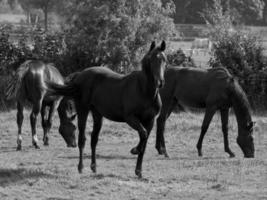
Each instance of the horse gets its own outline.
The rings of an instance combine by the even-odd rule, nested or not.
[[[216,111],[219,110],[221,115],[221,119],[224,142],[224,150],[228,153],[230,157],[234,157],[235,155],[229,147],[228,136],[228,126],[229,110],[232,106],[237,120],[238,128],[238,133],[237,142],[243,152],[244,156],[249,158],[254,157],[253,127],[254,123],[252,122],[250,105],[246,95],[237,81],[232,77],[227,69],[222,67],[218,67],[210,69],[175,67],[168,67],[165,73],[165,86],[160,90],[160,94],[162,101],[162,107],[161,112],[157,120],[156,143],[155,147],[160,154],[164,154],[166,158],[168,156],[165,145],[164,136],[165,123],[171,113],[177,107],[184,111],[186,107],[197,108],[205,108],[205,115],[202,124],[200,136],[197,145],[198,155],[202,157],[202,143],[211,121]]]
[[[50,81],[62,85],[64,84],[64,79],[58,70],[54,66],[52,63],[45,63],[40,60],[26,60],[20,65],[16,71],[15,78],[11,80],[6,90],[6,98],[9,99],[15,98],[17,103],[17,122],[18,130],[17,145],[17,149],[19,152],[22,148],[22,126],[24,117],[23,112],[26,101],[32,105],[32,111],[30,115],[30,119],[32,134],[32,143],[35,148],[38,149],[40,148],[36,132],[36,122],[38,114],[41,112],[42,126],[44,135],[43,136],[43,142],[45,146],[49,146],[49,141],[48,134],[51,128],[54,115],[59,103],[62,98],[51,94],[47,91],[46,81]],[[62,121],[61,124],[65,124],[74,119],[74,117],[68,115],[68,113],[61,113],[62,117]],[[72,140],[65,140],[68,147],[75,147],[76,143]],[[75,127],[70,123],[68,128],[75,132]],[[69,101],[65,100],[63,102],[67,105]],[[59,130],[61,130],[63,126],[59,126]]]
[[[142,177],[142,162],[148,138],[153,126],[154,120],[160,111],[161,107],[161,101],[159,93],[159,88],[163,87],[164,83],[164,75],[167,59],[164,53],[166,46],[165,40],[157,48],[155,42],[151,43],[150,49],[142,59],[142,70],[133,72],[127,75],[122,75],[114,72],[106,67],[101,66],[88,68],[77,74],[69,84],[64,86],[53,83],[48,83],[49,89],[54,95],[61,95],[73,98],[75,103],[78,120],[79,138],[78,136],[79,158],[78,171],[82,174],[83,166],[83,152],[85,144],[85,131],[87,118],[90,110],[91,111],[93,120],[93,129],[91,135],[91,168],[92,172],[96,173],[96,147],[100,130],[101,130],[103,117],[116,122],[125,122],[132,128],[138,132],[140,140],[138,146],[130,151],[134,154],[138,154],[138,156],[135,170],[135,174],[140,178]],[[66,135],[71,134],[69,130]]]

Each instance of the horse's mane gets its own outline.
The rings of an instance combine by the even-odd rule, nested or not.
[[[228,90],[232,99],[233,105],[235,112],[243,113],[239,116],[246,118],[246,121],[251,120],[251,107],[248,99],[246,94],[240,85],[237,80],[234,79],[234,78],[226,68],[222,67],[216,67],[209,69],[208,72],[211,76],[215,76],[216,78],[227,82],[224,83],[228,85]]]
[[[141,62],[142,70],[146,72],[148,71],[146,70],[148,70],[150,66],[149,67],[150,63],[149,65],[149,60],[148,60],[151,55],[151,52],[154,50],[150,51],[147,53],[145,55],[142,59]]]
[[[227,69],[223,67],[213,67],[215,68],[208,69],[208,71],[211,75],[216,77],[217,79],[226,80],[233,80],[233,77]]]
[[[239,103],[238,101],[237,106],[238,108],[236,109],[243,109],[248,110],[249,114],[251,114],[251,107],[248,99],[246,94],[240,85],[237,81],[238,80],[233,80],[233,82],[230,88],[231,95],[236,99],[239,99]]]
[[[5,91],[5,97],[8,101],[9,100],[17,97],[17,94],[19,89],[21,85],[22,80],[25,74],[29,68],[30,65],[28,64],[32,61],[30,60],[26,60],[28,61],[23,62],[18,68],[15,73],[15,75],[10,78],[7,84],[7,87]]]

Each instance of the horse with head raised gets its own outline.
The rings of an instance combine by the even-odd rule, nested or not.
[[[15,78],[11,80],[6,90],[6,99],[16,98],[17,104],[17,123],[18,129],[17,146],[17,150],[21,150],[22,146],[22,125],[24,117],[23,112],[24,107],[26,102],[29,102],[32,106],[32,111],[30,115],[30,119],[32,134],[32,143],[35,148],[39,148],[37,136],[36,131],[36,122],[38,114],[41,112],[42,123],[43,133],[44,131],[43,139],[44,145],[48,145],[48,134],[51,128],[52,124],[53,117],[56,109],[58,107],[59,103],[62,98],[58,96],[52,95],[48,92],[46,82],[48,81],[62,85],[64,84],[64,79],[58,70],[54,66],[52,63],[45,63],[39,60],[27,60],[20,65],[16,72]],[[68,113],[62,114],[64,117],[61,124],[69,123],[67,122],[73,118],[67,115]],[[69,141],[66,141],[68,146],[75,147],[76,145],[75,141]],[[68,126],[73,131],[75,131],[75,126]]]
[[[74,99],[75,105],[77,111],[79,135],[78,142],[80,157],[78,167],[80,174],[83,168],[83,152],[85,144],[85,134],[86,122],[89,111],[92,111],[93,123],[93,130],[91,134],[91,149],[92,153],[91,160],[91,170],[96,173],[96,158],[95,154],[99,133],[102,126],[102,121],[103,117],[116,122],[125,122],[139,133],[140,141],[137,147],[132,152],[138,154],[135,172],[138,177],[142,177],[142,162],[147,142],[147,140],[153,126],[155,116],[159,113],[161,106],[161,102],[159,94],[159,88],[163,87],[164,83],[164,73],[167,59],[164,53],[166,43],[163,41],[159,47],[156,47],[155,42],[152,43],[149,51],[144,57],[142,61],[142,70],[133,72],[127,75],[123,75],[116,73],[105,67],[91,67],[77,74],[75,78],[66,86],[53,83],[49,83],[49,88],[53,94],[67,96]],[[69,130],[66,134],[70,136]]]
[[[238,83],[230,74],[226,68],[220,67],[209,69],[210,70],[196,68],[168,67],[165,73],[165,87],[160,90],[160,93],[162,101],[162,107],[161,112],[157,120],[157,131],[156,148],[160,154],[165,154],[166,158],[168,156],[165,145],[164,136],[165,122],[171,113],[177,105],[181,108],[188,107],[201,108],[205,108],[205,114],[201,129],[200,137],[197,144],[197,148],[199,156],[202,156],[202,145],[203,139],[215,112],[219,110],[221,114],[221,119],[224,142],[224,150],[232,157],[234,157],[234,153],[229,149],[228,134],[228,128],[229,108],[232,106],[237,120],[238,128],[238,133],[237,142],[243,152],[245,157],[254,157],[254,146],[252,134],[253,132],[253,124],[251,116],[250,105],[246,95]]]

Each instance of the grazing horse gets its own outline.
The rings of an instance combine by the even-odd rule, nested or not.
[[[232,158],[236,155],[230,150],[228,140],[228,126],[229,108],[232,107],[236,116],[238,127],[238,133],[237,142],[243,152],[245,157],[254,157],[254,146],[252,134],[253,132],[253,124],[251,116],[250,106],[247,97],[237,81],[233,79],[229,72],[224,67],[213,68],[208,70],[193,68],[169,67],[165,73],[165,87],[160,90],[160,93],[162,101],[162,107],[161,112],[157,120],[157,129],[156,148],[160,154],[165,154],[166,158],[168,156],[165,145],[164,134],[165,122],[175,107],[184,108],[186,107],[205,108],[205,116],[202,124],[200,136],[197,145],[198,155],[202,157],[202,142],[213,116],[218,109],[221,114],[221,119],[224,142],[224,149]]]
[[[164,53],[166,45],[164,40],[158,48],[153,41],[149,51],[142,60],[142,70],[133,72],[127,75],[123,75],[116,73],[105,67],[91,67],[77,74],[68,85],[64,86],[53,83],[49,83],[49,88],[53,94],[67,96],[74,99],[78,119],[79,139],[78,137],[79,155],[79,159],[78,170],[81,174],[83,167],[83,152],[85,144],[85,134],[86,122],[89,111],[91,111],[93,119],[93,130],[91,134],[91,149],[92,153],[91,160],[91,170],[96,173],[96,147],[100,130],[102,126],[102,121],[103,117],[116,122],[125,122],[139,133],[140,140],[138,146],[131,152],[138,155],[135,173],[138,177],[142,177],[142,162],[147,142],[147,140],[153,126],[155,116],[159,113],[161,106],[161,102],[159,94],[159,88],[163,87],[164,83],[164,73],[167,59]]]
[[[53,117],[56,109],[58,107],[59,103],[62,98],[57,96],[52,95],[48,92],[47,87],[45,82],[48,81],[62,85],[64,84],[64,79],[56,68],[51,63],[47,64],[41,61],[37,60],[27,60],[20,65],[16,72],[16,78],[11,81],[6,91],[7,98],[10,99],[15,96],[17,103],[17,119],[18,131],[17,146],[17,150],[21,150],[22,146],[22,139],[21,132],[22,134],[23,112],[24,106],[27,101],[31,103],[32,107],[32,111],[30,115],[30,119],[32,134],[32,143],[35,148],[39,148],[37,136],[36,131],[36,122],[38,114],[41,112],[42,124],[44,134],[43,139],[44,145],[49,145],[48,138],[48,134],[51,128],[52,124]],[[68,121],[73,119],[66,114],[68,113],[62,113],[62,124],[69,123]],[[70,140],[66,142],[69,147],[75,147],[76,145],[74,142]],[[69,126],[69,129],[75,130],[75,126]],[[67,104],[65,99],[64,103],[65,102]]]

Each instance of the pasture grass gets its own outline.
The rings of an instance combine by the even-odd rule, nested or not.
[[[138,134],[124,123],[114,123],[105,119],[97,148],[97,173],[93,174],[90,169],[90,137],[88,133],[84,160],[85,168],[83,174],[78,174],[77,170],[78,158],[78,149],[66,148],[66,145],[57,130],[59,121],[56,117],[50,136],[50,146],[45,148],[42,144],[40,150],[33,149],[31,145],[31,135],[29,123],[29,111],[25,112],[23,131],[23,148],[22,152],[16,152],[16,135],[17,131],[15,119],[16,112],[12,111],[0,114],[1,133],[0,148],[0,199],[113,199],[228,199],[267,199],[267,138],[266,134],[267,126],[267,118],[262,116],[253,116],[257,124],[254,132],[256,152],[256,159],[244,159],[240,149],[235,142],[237,135],[237,129],[234,115],[230,117],[229,130],[229,140],[231,149],[235,152],[236,157],[231,159],[224,152],[220,121],[220,115],[215,115],[204,140],[203,147],[204,156],[200,159],[197,155],[196,144],[199,136],[203,113],[184,113],[172,114],[166,124],[165,138],[170,158],[168,159],[158,155],[155,149],[155,127],[151,133],[143,164],[143,172],[144,178],[140,180],[135,177],[134,172],[136,157],[129,153],[130,149],[138,143]],[[91,132],[92,122],[90,116],[87,125],[87,132]],[[38,124],[38,137],[42,139],[42,132],[39,119]]]

